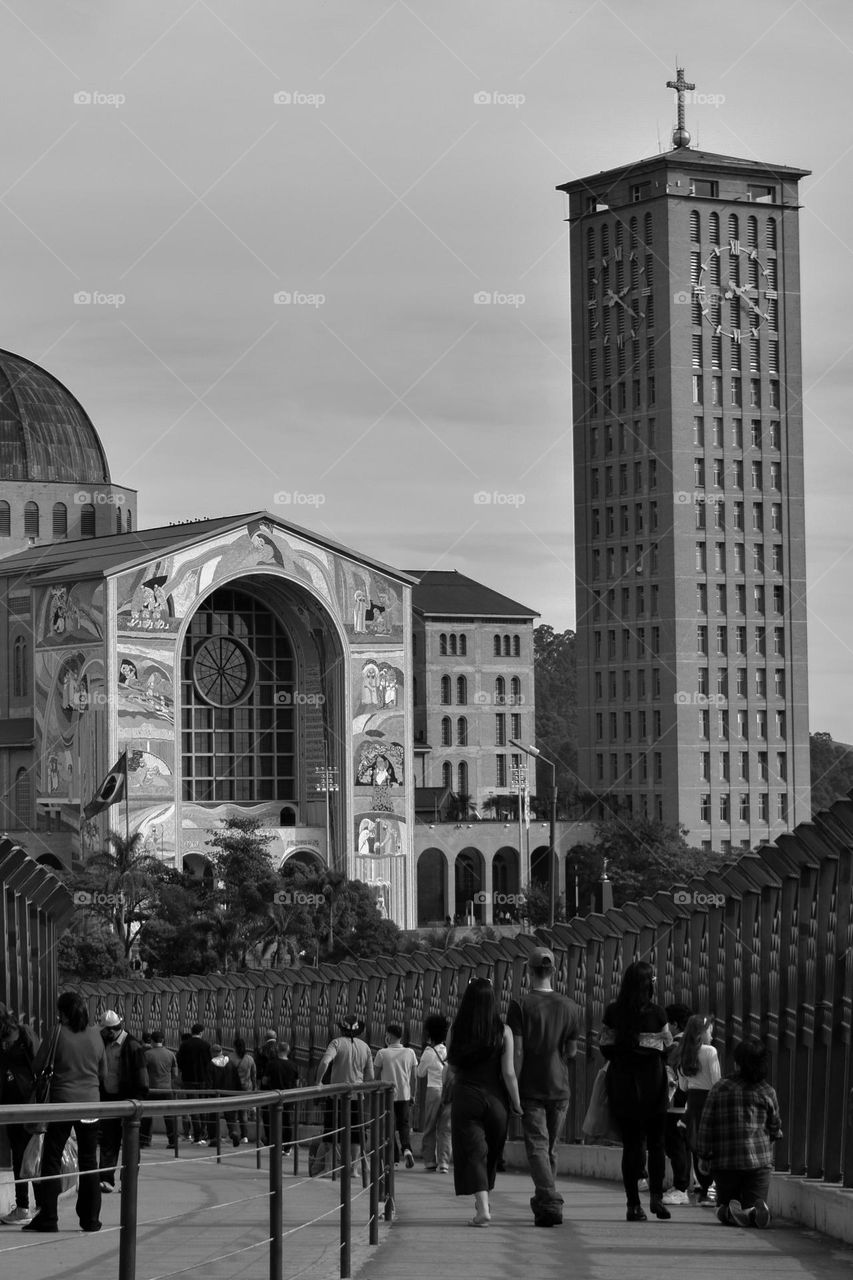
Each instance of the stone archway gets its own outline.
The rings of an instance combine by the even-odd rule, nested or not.
[[[434,847],[423,850],[418,859],[417,868],[417,927],[424,927],[430,925],[443,925],[448,914],[448,869],[447,858],[442,850]]]
[[[469,845],[457,854],[454,865],[454,896],[455,914],[463,924],[471,912],[476,923],[485,923],[490,913],[486,911],[485,892],[485,860],[481,852]]]
[[[520,860],[518,850],[511,846],[503,846],[492,857],[492,888],[493,922],[497,924],[508,923],[507,916],[514,922],[518,917],[518,902],[514,900],[520,896]]]

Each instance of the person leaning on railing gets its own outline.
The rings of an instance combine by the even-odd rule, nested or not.
[[[0,1017],[0,1105],[19,1105],[29,1101],[34,1086],[33,1063],[39,1046],[30,1029],[19,1022],[13,1013],[5,1012]],[[28,1182],[20,1177],[24,1153],[30,1139],[30,1134],[23,1124],[11,1124],[5,1127],[12,1155],[16,1203],[15,1208],[2,1219],[4,1225],[21,1225],[30,1220]]]
[[[58,1232],[57,1204],[61,1186],[59,1176],[64,1148],[73,1127],[77,1140],[80,1169],[76,1209],[81,1228],[85,1232],[100,1231],[101,1193],[98,1174],[98,1123],[96,1119],[49,1122],[46,1129],[41,1166],[41,1181],[34,1185],[38,1214],[21,1229],[36,1232]],[[88,1012],[81,998],[75,992],[65,992],[58,998],[57,1007],[60,1025],[57,1034],[50,1098],[51,1103],[98,1103],[105,1070],[105,1047],[98,1028],[89,1026]],[[34,1062],[34,1071],[37,1075],[47,1059],[53,1036],[46,1036]]]

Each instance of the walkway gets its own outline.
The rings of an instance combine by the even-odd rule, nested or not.
[[[358,1280],[533,1280],[681,1280],[688,1275],[695,1280],[728,1280],[738,1276],[756,1280],[843,1280],[853,1279],[853,1250],[782,1221],[765,1231],[731,1229],[718,1224],[713,1209],[673,1208],[670,1222],[626,1223],[622,1188],[611,1182],[563,1179],[560,1186],[566,1202],[562,1228],[535,1229],[528,1203],[532,1188],[528,1177],[518,1174],[499,1175],[492,1201],[493,1226],[475,1231],[466,1225],[474,1207],[471,1198],[454,1199],[451,1177],[415,1171],[397,1176],[397,1217],[387,1239],[358,1272]]]

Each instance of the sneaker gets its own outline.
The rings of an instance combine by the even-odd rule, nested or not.
[[[415,1164],[415,1160],[412,1151],[408,1149],[404,1152],[404,1158],[405,1166],[408,1170],[414,1168]]]
[[[114,1192],[115,1188],[113,1183],[111,1183],[103,1179],[100,1183],[100,1188],[103,1194],[108,1194]]]
[[[236,1148],[240,1145],[240,1140],[238,1136],[234,1136],[232,1139],[232,1146]]]
[[[687,1192],[679,1190],[675,1188],[671,1188],[662,1195],[662,1203],[665,1205],[690,1205],[690,1198]]]
[[[754,1214],[754,1225],[758,1228],[764,1229],[770,1226],[771,1216],[768,1206],[765,1201],[758,1199],[755,1203],[753,1212]]]
[[[58,1233],[58,1225],[56,1221],[52,1222],[45,1220],[42,1214],[38,1213],[22,1226],[22,1231],[54,1233]]]
[[[641,1178],[638,1183],[638,1191],[649,1191],[649,1183],[647,1178]]]
[[[740,1202],[736,1200],[731,1200],[728,1205],[729,1215],[733,1223],[740,1227],[748,1227],[753,1225],[754,1215],[754,1211],[750,1209],[743,1209]]]
[[[249,1143],[249,1138],[247,1137],[242,1137],[240,1141],[241,1143],[245,1145]]]
[[[734,1225],[731,1220],[729,1213],[728,1205],[719,1205],[716,1210],[716,1216],[719,1222],[725,1225]]]
[[[544,1212],[534,1216],[534,1226],[544,1228],[550,1228],[558,1225],[562,1225],[563,1221],[562,1215],[554,1213]]]
[[[208,1144],[207,1139],[201,1138],[197,1140],[196,1145],[206,1147]]]
[[[717,1191],[715,1183],[713,1183],[709,1186],[707,1194],[708,1198],[711,1203],[716,1203],[717,1199]]]
[[[85,1233],[92,1233],[100,1231],[103,1225],[98,1221],[98,1222],[89,1223],[85,1225],[81,1223],[80,1230]]]
[[[437,1168],[437,1172],[440,1174],[449,1174],[449,1167],[446,1165],[439,1165]]]
[[[16,1225],[25,1223],[30,1221],[33,1216],[29,1208],[20,1207],[16,1207],[0,1220],[4,1225]]]

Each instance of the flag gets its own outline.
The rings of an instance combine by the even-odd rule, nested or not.
[[[84,808],[84,816],[89,819],[121,800],[125,797],[127,789],[127,753],[125,750],[100,785],[93,798]]]
[[[525,827],[529,830],[531,816],[529,784],[525,773],[523,785],[523,803]]]

